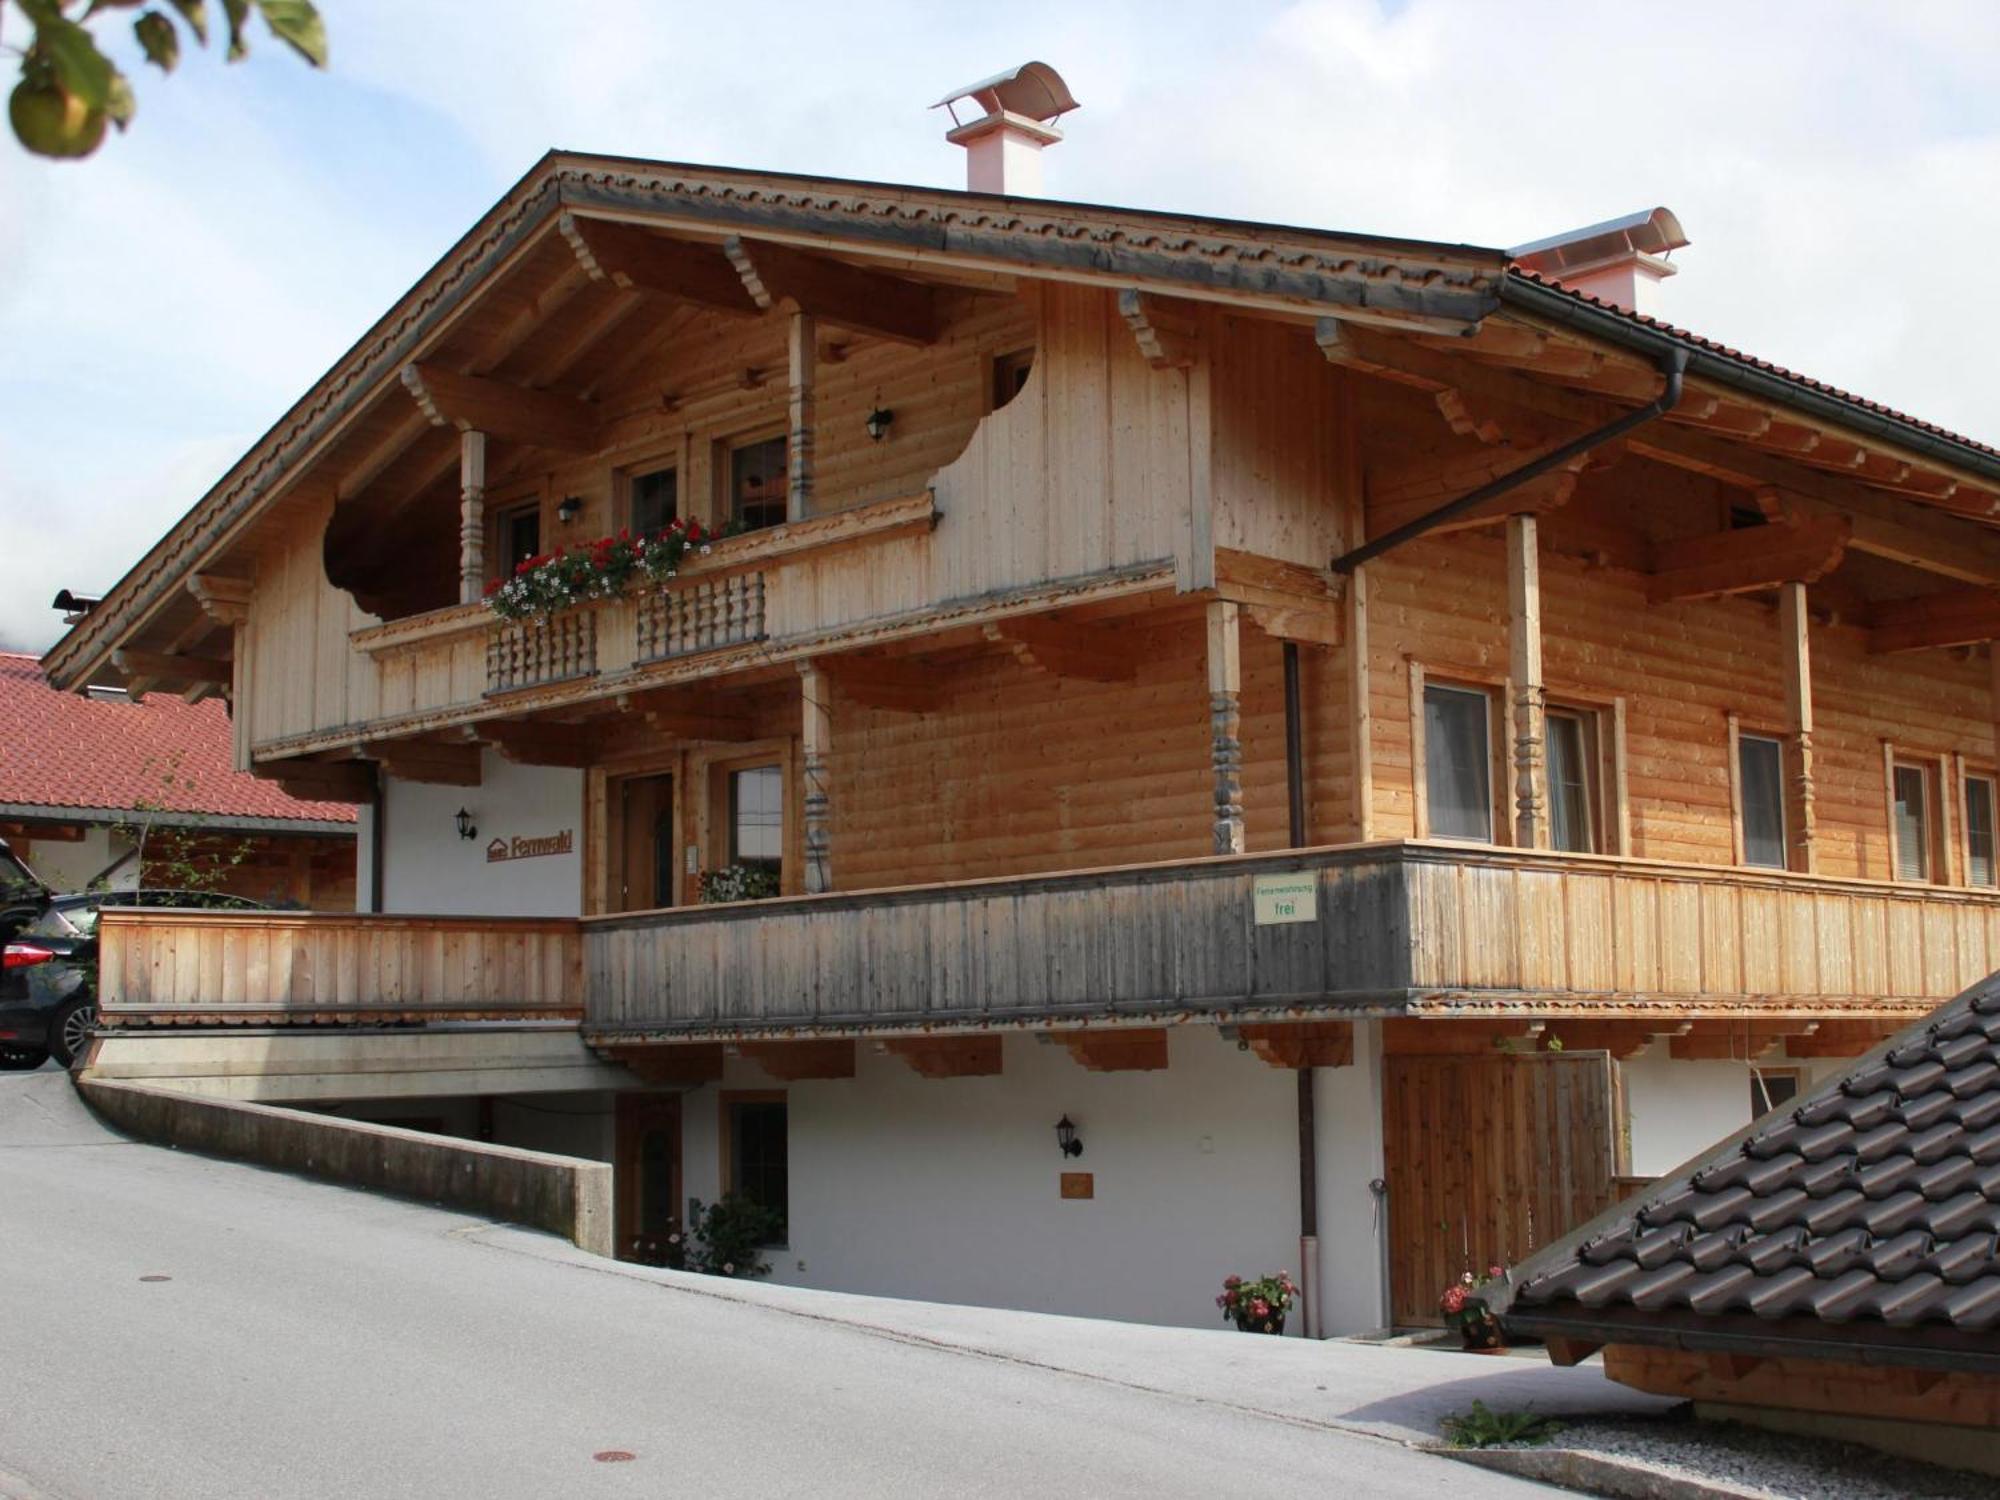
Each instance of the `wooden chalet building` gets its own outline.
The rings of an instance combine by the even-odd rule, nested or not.
[[[1685,332],[1644,312],[1683,237],[1663,210],[1511,252],[1044,200],[1024,177],[1069,98],[1039,64],[973,90],[971,192],[560,153],[542,159],[51,652],[59,687],[121,682],[120,656],[172,687],[178,657],[231,662],[237,763],[292,790],[362,809],[361,912],[258,920],[136,912],[107,919],[99,1073],[325,1107],[617,1160],[627,1243],[734,1187],[780,1203],[789,1228],[774,1274],[798,1283],[1172,1322],[1209,1322],[1222,1275],[1302,1267],[1313,1296],[1306,1332],[1426,1320],[1446,1278],[1545,1242],[2000,966],[1993,638],[2000,629],[2000,453]],[[480,602],[521,560],[678,519],[736,531],[662,581],[515,623]],[[722,872],[773,899],[701,903],[704,872]]]

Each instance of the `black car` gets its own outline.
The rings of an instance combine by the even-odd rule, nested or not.
[[[4,938],[4,966],[0,966],[0,1071],[36,1068],[50,1056],[67,1068],[81,1055],[95,1022],[96,925],[99,910],[106,905],[209,909],[264,909],[264,903],[213,892],[154,889],[55,894],[0,839],[0,938]]]

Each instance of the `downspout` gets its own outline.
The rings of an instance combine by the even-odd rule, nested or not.
[[[1322,1337],[1319,1301],[1316,1131],[1314,1104],[1314,1069],[1307,1065],[1296,1070],[1300,1211],[1300,1281],[1306,1338]],[[1283,642],[1285,732],[1290,848],[1300,849],[1307,843],[1299,653],[1296,641]]]
[[[1665,383],[1660,395],[1647,405],[1611,421],[1514,470],[1335,558],[1329,568],[1346,575],[1361,565],[1460,516],[1489,503],[1525,483],[1561,467],[1667,413],[1680,402],[1688,357],[1685,349],[1673,348],[1661,355],[1660,366]]]
[[[384,836],[386,825],[386,789],[383,769],[378,761],[375,768],[375,786],[371,804],[370,866],[368,872],[368,885],[371,913],[380,914],[383,909],[384,881]]]

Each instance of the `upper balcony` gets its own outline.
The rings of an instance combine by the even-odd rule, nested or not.
[[[599,1046],[1189,1021],[1262,1023],[1373,1015],[1518,1020],[1521,1035],[1557,1016],[1567,1046],[1618,1046],[1703,1025],[1767,1043],[1920,1014],[2000,967],[2000,894],[1611,857],[1530,852],[1433,842],[1393,842],[640,913],[533,926],[533,941],[556,945],[528,963],[522,924],[390,917],[316,918],[121,910],[104,915],[103,1013],[109,1025],[575,1014],[567,976],[579,973],[584,1031]]]

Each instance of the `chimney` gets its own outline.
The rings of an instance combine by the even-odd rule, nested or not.
[[[973,192],[1020,196],[1039,196],[1042,192],[1041,150],[1064,138],[1054,122],[1062,115],[1079,107],[1058,73],[1046,64],[1033,61],[953,92],[933,106],[947,108],[954,125],[945,138],[967,152],[967,188]],[[968,101],[983,111],[978,118],[961,123],[955,105]]]
[[[1612,304],[1624,310],[1655,317],[1660,316],[1661,284],[1678,270],[1666,257],[1689,243],[1675,215],[1663,206],[1513,248],[1508,253],[1519,265],[1565,287]]]

